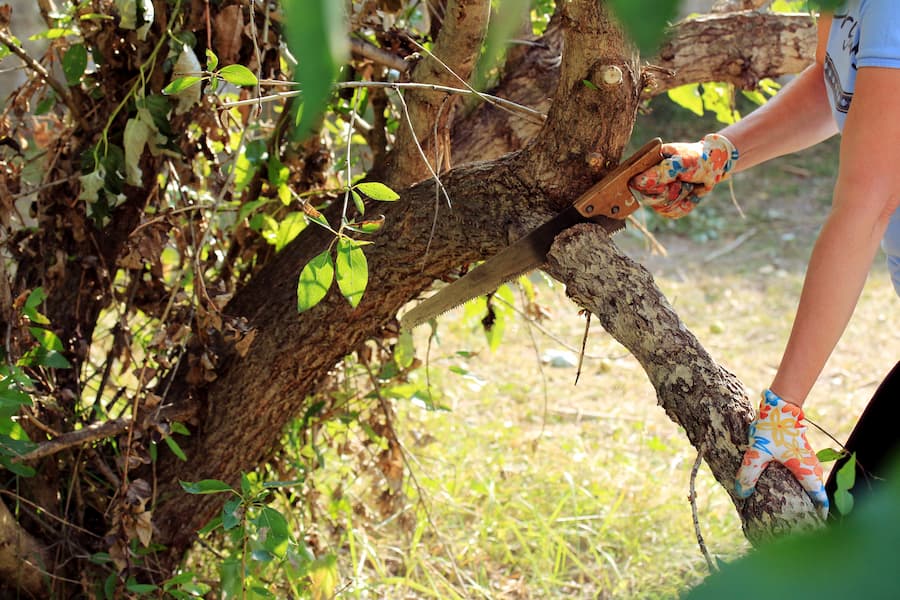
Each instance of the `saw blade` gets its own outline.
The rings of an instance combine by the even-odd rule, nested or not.
[[[576,224],[584,222],[596,222],[610,233],[615,233],[626,225],[622,220],[599,217],[589,220],[585,219],[575,207],[570,207],[521,238],[475,269],[417,305],[400,318],[401,328],[411,329],[426,321],[461,305],[470,300],[494,291],[502,284],[539,267],[543,264],[555,238],[560,232]]]

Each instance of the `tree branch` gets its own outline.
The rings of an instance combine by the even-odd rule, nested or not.
[[[453,109],[458,99],[450,95],[423,93],[411,93],[406,98],[413,128],[404,126],[399,129],[394,146],[382,167],[370,173],[370,177],[383,181],[393,187],[406,187],[429,176],[429,171],[419,155],[415,137],[424,149],[433,169],[440,173],[450,162],[450,151],[448,127],[452,121]],[[448,0],[441,28],[431,52],[418,62],[412,71],[410,79],[415,83],[460,87],[461,83],[467,82],[472,73],[486,32],[490,11],[490,0]]]
[[[785,468],[773,464],[765,471],[754,495],[745,501],[733,495],[733,482],[747,442],[747,428],[755,413],[742,382],[712,359],[697,339],[686,327],[656,286],[650,273],[619,251],[600,226],[586,224],[575,226],[558,236],[548,257],[548,273],[566,284],[566,292],[578,305],[588,309],[599,318],[605,329],[629,350],[641,364],[657,392],[659,403],[673,421],[683,427],[691,443],[699,449],[717,481],[729,492],[741,518],[745,533],[752,542],[758,542],[776,533],[813,527],[820,523],[812,503],[799,484]]]
[[[5,591],[12,597],[17,597],[16,591],[20,591],[34,598],[44,597],[43,573],[41,566],[48,563],[41,546],[37,541],[21,528],[2,500],[0,500],[0,593]]]
[[[791,15],[744,11],[732,13],[701,16],[681,22],[672,27],[669,38],[651,64],[674,73],[671,78],[656,79],[656,84],[649,92],[652,96],[683,84],[709,81],[720,81],[732,83],[740,89],[754,90],[761,79],[798,73],[811,63],[814,57],[816,42],[816,24],[809,15]]]
[[[653,68],[643,70],[648,84],[643,96],[651,97],[683,84],[707,81],[728,81],[744,89],[753,89],[760,79],[798,73],[813,61],[815,46],[815,25],[810,16],[760,13],[748,11],[695,18],[675,24],[658,56],[648,59]],[[461,164],[481,160],[490,160],[522,148],[537,135],[540,127],[515,116],[500,113],[492,106],[479,106],[465,119],[455,124],[452,139],[454,163]],[[555,18],[539,41],[540,45],[532,46],[520,62],[514,65],[491,93],[546,113],[558,83],[563,31]],[[671,76],[657,76],[655,72],[670,72]]]
[[[85,445],[100,440],[116,436],[126,432],[133,422],[132,418],[118,418],[118,419],[91,424],[81,429],[64,433],[53,439],[41,443],[33,450],[14,459],[13,462],[28,462],[52,455],[72,447]],[[159,421],[183,421],[192,417],[196,411],[189,405],[180,405],[176,407],[166,407],[155,419]]]

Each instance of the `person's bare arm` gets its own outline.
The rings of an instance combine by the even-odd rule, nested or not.
[[[900,203],[900,148],[897,143],[900,138],[900,68],[863,67],[858,71],[853,101],[844,126],[840,155],[840,165],[831,212],[813,250],[796,317],[785,353],[771,388],[774,392],[793,404],[802,405],[849,321],[891,215]]]
[[[825,15],[820,18],[818,25],[818,41],[815,62],[806,69],[787,85],[766,104],[752,112],[743,119],[719,132],[731,141],[738,150],[740,157],[735,166],[734,172],[745,170],[770,159],[807,148],[836,134],[838,130],[829,107],[823,75],[826,43],[831,24],[831,16]]]

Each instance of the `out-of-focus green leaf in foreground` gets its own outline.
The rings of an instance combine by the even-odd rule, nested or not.
[[[285,31],[289,49],[298,62],[296,77],[301,86],[303,97],[302,111],[297,128],[298,136],[307,136],[327,105],[338,68],[348,57],[348,32],[343,11],[343,3],[332,0],[281,0],[285,18]]]
[[[853,513],[836,524],[808,534],[787,537],[752,551],[743,557],[725,566],[688,594],[684,600],[758,600],[762,598],[790,598],[794,600],[845,600],[851,598],[870,600],[892,600],[900,597],[900,572],[897,553],[900,542],[900,459],[880,487],[859,499]]]

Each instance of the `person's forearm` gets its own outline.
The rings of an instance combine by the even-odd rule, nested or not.
[[[835,207],[828,219],[816,243],[810,260],[796,317],[785,352],[771,387],[772,391],[794,405],[802,405],[846,327],[855,307],[889,218],[881,203],[863,200],[857,197],[852,202],[848,196],[867,194],[867,189],[843,189],[839,182],[835,195]]]
[[[828,104],[821,63],[814,63],[799,75],[767,103],[736,123],[718,132],[730,140],[738,150],[740,157],[736,164],[735,172],[748,169],[767,160],[804,149],[822,141],[837,133],[837,127]]]

